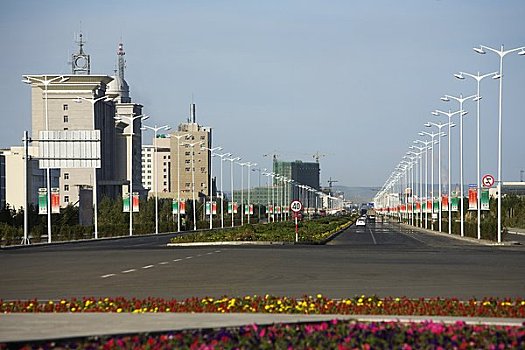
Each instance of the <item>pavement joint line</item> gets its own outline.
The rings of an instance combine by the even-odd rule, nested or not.
[[[377,245],[377,242],[370,227],[368,227],[370,233],[372,237],[374,244]]]
[[[153,265],[147,265],[142,267],[144,269],[154,268],[153,267],[155,266]]]
[[[137,270],[135,269],[128,269],[130,270],[125,270],[121,272],[123,273],[129,273],[134,272]]]

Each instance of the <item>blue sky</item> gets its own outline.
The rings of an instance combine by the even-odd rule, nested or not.
[[[443,94],[475,93],[475,80],[457,81],[452,74],[458,71],[487,73],[498,69],[499,60],[495,54],[477,55],[471,48],[482,44],[497,48],[504,43],[506,48],[525,46],[525,2],[488,0],[472,1],[440,0],[374,1],[92,1],[88,3],[26,0],[0,2],[0,77],[0,114],[10,127],[0,128],[0,148],[20,144],[24,129],[30,129],[30,88],[21,82],[22,74],[69,73],[68,58],[75,49],[74,36],[81,28],[87,40],[85,50],[92,58],[92,73],[113,75],[117,45],[123,40],[127,62],[126,79],[130,86],[133,101],[144,105],[144,112],[151,116],[150,124],[169,124],[174,128],[187,117],[192,94],[197,105],[197,122],[214,127],[214,144],[247,160],[271,167],[270,159],[263,154],[277,153],[281,159],[311,161],[316,152],[327,155],[321,158],[321,179],[324,186],[329,176],[348,186],[381,186],[427,121],[446,121],[429,113],[436,108],[457,110],[457,104],[439,101]],[[522,141],[525,128],[525,57],[511,55],[504,59],[504,181],[519,180],[520,170],[525,168],[525,148]],[[498,82],[486,80],[482,81],[482,172],[496,174]],[[465,183],[475,183],[475,105],[467,102],[464,130]],[[452,133],[452,183],[458,182],[458,129]]]

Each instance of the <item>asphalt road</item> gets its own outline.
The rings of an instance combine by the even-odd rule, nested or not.
[[[518,297],[525,296],[525,246],[489,247],[411,230],[389,223],[371,223],[364,227],[351,227],[325,246],[290,245],[278,246],[244,246],[166,247],[171,235],[164,235],[0,250],[0,300],[35,298],[42,300],[85,296],[104,297],[108,296],[182,298],[197,296],[234,296],[271,294],[281,296],[300,296],[321,293],[329,297],[340,298],[363,294],[384,296],[481,298],[485,296]]]

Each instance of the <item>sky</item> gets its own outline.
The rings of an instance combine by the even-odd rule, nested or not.
[[[92,74],[114,75],[118,43],[123,42],[126,55],[126,76],[133,102],[144,105],[144,113],[150,116],[149,124],[176,126],[188,118],[190,101],[196,102],[198,124],[212,127],[214,145],[265,168],[271,168],[271,153],[283,160],[314,161],[313,154],[320,154],[321,184],[326,187],[329,178],[338,180],[338,185],[381,187],[423,129],[425,121],[446,122],[448,118],[432,116],[430,112],[436,109],[456,111],[459,103],[440,101],[442,95],[476,94],[474,79],[456,80],[453,72],[486,73],[499,70],[499,57],[495,54],[479,55],[471,49],[481,44],[499,49],[503,43],[507,49],[525,46],[525,0],[401,0],[355,0],[225,1],[215,0],[171,1],[95,0],[85,3],[51,0],[0,1],[0,112],[4,127],[0,129],[0,148],[20,145],[24,130],[30,130],[30,88],[21,81],[24,74],[70,74],[70,54],[76,52],[75,35],[82,31],[86,40],[85,51],[91,55]],[[525,126],[525,56],[510,54],[504,58],[503,108],[503,181],[520,181],[520,170],[525,169],[525,149],[523,141]],[[481,84],[481,172],[497,175],[498,81],[485,78]],[[467,101],[463,128],[465,184],[476,182],[476,104]],[[459,182],[459,119],[454,118],[457,125],[451,135],[452,154],[451,163],[452,183]],[[448,162],[444,153],[442,173],[448,174]],[[443,139],[442,152],[446,153],[447,140]],[[145,135],[145,143],[151,143],[151,135]]]

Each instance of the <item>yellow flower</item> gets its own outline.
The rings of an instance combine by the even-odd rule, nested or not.
[[[122,312],[122,308],[118,308],[116,311],[117,313],[121,313]]]
[[[317,296],[315,296],[319,299],[320,299],[322,298],[322,294],[317,294]]]

